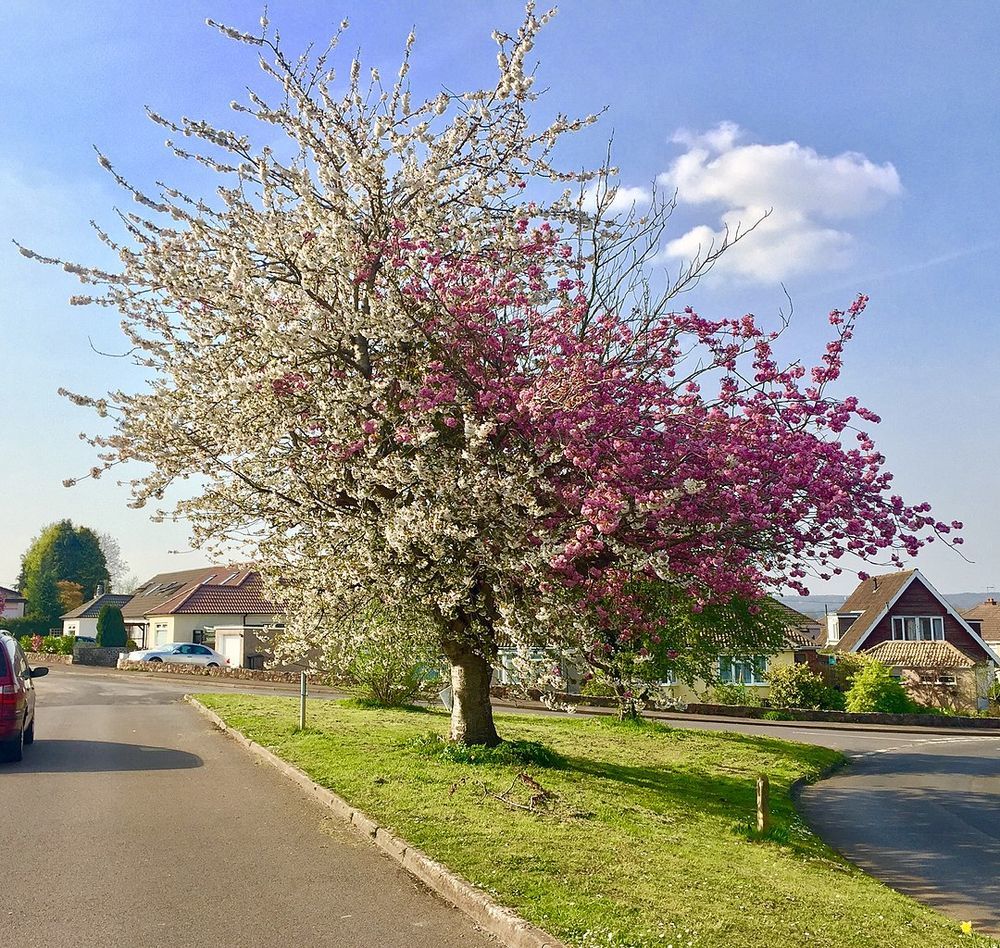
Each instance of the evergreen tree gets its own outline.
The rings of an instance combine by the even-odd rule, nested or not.
[[[96,644],[102,647],[125,647],[127,640],[126,630],[121,609],[114,606],[104,605],[98,614]]]
[[[28,616],[34,619],[44,619],[51,623],[58,624],[60,617],[63,613],[63,609],[56,574],[51,568],[44,568],[30,572],[22,591],[28,603]]]

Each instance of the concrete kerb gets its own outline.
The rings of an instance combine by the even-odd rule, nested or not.
[[[273,766],[360,834],[374,842],[383,852],[429,888],[468,916],[483,929],[501,939],[508,948],[568,948],[565,944],[494,901],[489,896],[383,827],[338,795],[314,782],[307,774],[226,724],[221,717],[189,694],[184,699],[222,731],[257,757]]]

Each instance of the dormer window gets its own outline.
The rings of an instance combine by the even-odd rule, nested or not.
[[[918,641],[944,641],[944,621],[942,616],[893,616],[892,621],[892,636],[893,640]]]

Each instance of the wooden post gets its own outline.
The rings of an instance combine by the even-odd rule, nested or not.
[[[756,814],[757,832],[762,835],[766,834],[769,830],[771,825],[769,803],[769,781],[766,774],[762,774],[757,777],[756,786],[756,802],[757,810]]]

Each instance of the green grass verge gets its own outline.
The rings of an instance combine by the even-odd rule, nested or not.
[[[504,736],[524,743],[516,754],[486,754],[469,760],[436,750],[428,735],[447,733],[447,717],[436,711],[379,711],[341,702],[310,701],[308,730],[299,733],[295,699],[199,694],[199,699],[234,727],[296,765],[375,819],[538,925],[578,948],[682,948],[784,948],[803,946],[903,948],[984,947],[988,940],[961,935],[957,925],[844,863],[801,823],[788,794],[795,779],[812,779],[840,760],[835,751],[766,738],[622,724],[609,720],[499,715],[498,726]],[[763,771],[770,775],[774,830],[769,840],[755,840],[747,830],[755,807],[754,777]],[[526,771],[537,786],[519,778]]]

